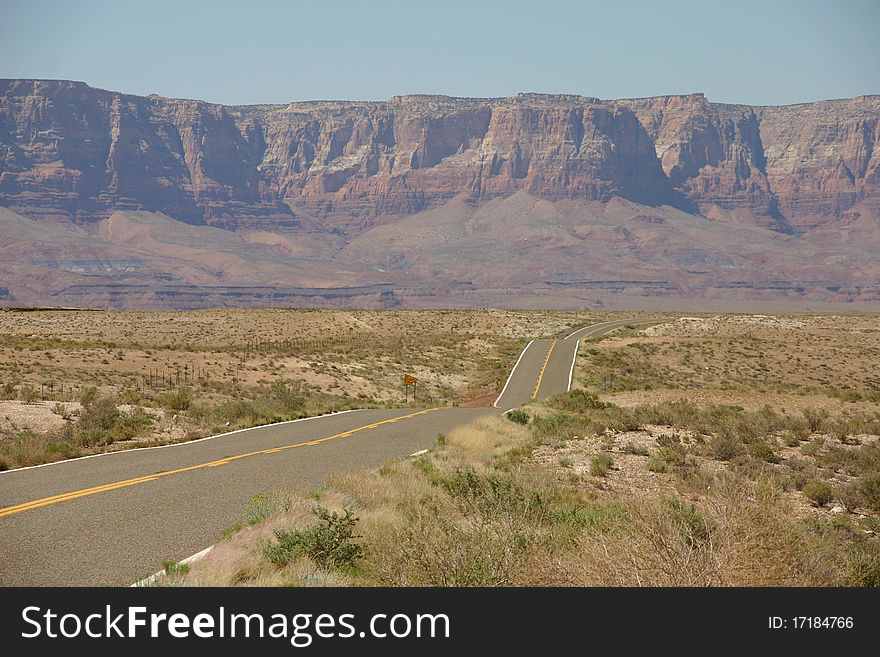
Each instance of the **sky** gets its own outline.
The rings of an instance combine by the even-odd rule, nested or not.
[[[880,93],[880,0],[740,0],[736,2],[617,0],[599,2],[566,0],[495,1],[345,0],[307,2],[294,0],[203,1],[0,0],[0,78],[46,78],[82,80],[95,87],[131,93],[202,99],[225,104],[284,103],[297,100],[330,99],[382,100],[399,94],[426,93],[481,97],[510,96],[520,92],[571,93],[607,99],[702,92],[712,101],[751,104],[784,104]]]

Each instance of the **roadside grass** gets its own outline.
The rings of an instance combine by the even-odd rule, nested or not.
[[[792,419],[780,413],[719,406],[696,409],[672,403],[624,410],[577,390],[529,407],[532,422],[524,426],[501,416],[485,417],[450,432],[423,456],[390,462],[377,469],[350,473],[333,480],[314,497],[289,496],[283,505],[261,499],[248,507],[272,511],[247,511],[256,521],[231,534],[184,576],[183,583],[201,585],[477,586],[541,585],[560,586],[778,586],[875,585],[880,582],[880,544],[867,528],[877,526],[877,514],[865,500],[880,495],[880,476],[875,469],[876,438],[861,437],[859,446],[833,442],[824,466],[782,441]],[[565,446],[595,440],[596,448],[583,466],[591,477],[577,475],[580,461],[574,455],[544,463],[534,457],[553,438]],[[823,481],[823,503],[846,498],[860,513],[836,516],[800,503],[810,498],[813,478]],[[626,488],[632,470],[617,470],[634,460],[668,485],[647,489]],[[613,431],[637,432],[658,424],[668,428],[654,438],[652,448],[617,443]],[[711,437],[722,434],[744,448],[734,456],[713,449]],[[838,479],[847,467],[856,473],[848,487]],[[339,559],[324,556],[336,546],[344,551]],[[757,457],[749,453],[748,445],[762,445]],[[781,460],[766,458],[765,445]]]

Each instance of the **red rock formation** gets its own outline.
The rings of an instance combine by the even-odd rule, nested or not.
[[[860,202],[880,203],[880,96],[783,107],[755,107],[712,104],[702,94],[615,101],[576,96],[524,94],[504,99],[459,99],[440,96],[404,96],[384,102],[316,102],[285,105],[225,107],[197,101],[133,96],[90,88],[83,83],[60,81],[0,80],[0,204],[24,215],[65,217],[73,221],[95,221],[118,209],[158,210],[186,222],[253,228],[297,226],[301,215],[324,217],[328,227],[367,224],[384,215],[409,214],[462,194],[481,200],[522,190],[547,199],[582,198],[604,201],[617,196],[648,204],[744,211],[758,223],[782,231],[827,224]]]

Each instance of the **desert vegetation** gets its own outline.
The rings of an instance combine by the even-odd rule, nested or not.
[[[678,403],[627,409],[606,404],[587,393],[575,391],[531,407],[526,426],[502,417],[488,417],[441,437],[426,455],[339,478],[313,496],[270,505],[261,497],[254,502],[267,510],[218,545],[204,561],[195,563],[184,581],[191,584],[382,585],[474,586],[559,585],[701,586],[706,585],[880,585],[880,544],[875,533],[880,526],[876,503],[880,469],[876,417],[865,418],[864,433],[841,442],[827,434],[811,434],[799,418],[724,406],[696,411]],[[812,455],[807,447],[824,438],[823,446]],[[798,447],[788,446],[798,434]]]
[[[404,405],[400,378],[407,372],[419,378],[416,405],[482,404],[499,388],[527,338],[560,334],[608,315],[597,313],[480,311],[403,311],[215,310],[194,312],[45,311],[0,311],[0,468],[27,466],[100,451],[186,440],[229,430],[351,408]]]
[[[745,366],[732,356],[686,381],[668,375],[683,371],[680,357],[700,351],[666,335],[668,326],[628,330],[582,346],[578,389],[500,416],[486,417],[439,437],[427,454],[339,477],[309,497],[287,493],[255,498],[244,519],[177,583],[215,585],[370,585],[485,586],[527,585],[726,586],[879,586],[880,574],[880,410],[870,397],[871,363],[847,362],[856,352],[870,359],[877,335],[857,316],[851,326],[837,318],[845,337],[826,333],[827,373],[802,372],[790,362],[810,352],[821,364],[824,352],[810,345],[812,331],[825,332],[829,318],[798,318],[807,334],[778,339],[762,373],[732,381],[729,373]],[[600,363],[624,363],[630,370],[618,370],[622,389],[603,390]],[[343,559],[328,559],[317,546],[342,545]],[[736,332],[728,326],[730,345],[718,339],[711,348],[730,355]],[[660,334],[666,346],[644,352],[633,346],[642,338],[655,345]],[[768,388],[766,381],[781,381],[791,372],[790,381]],[[857,398],[834,391],[859,390]]]

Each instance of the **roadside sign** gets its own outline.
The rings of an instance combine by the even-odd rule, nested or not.
[[[413,375],[405,374],[403,378],[403,381],[404,385],[408,385],[416,383],[418,379],[414,376]]]

